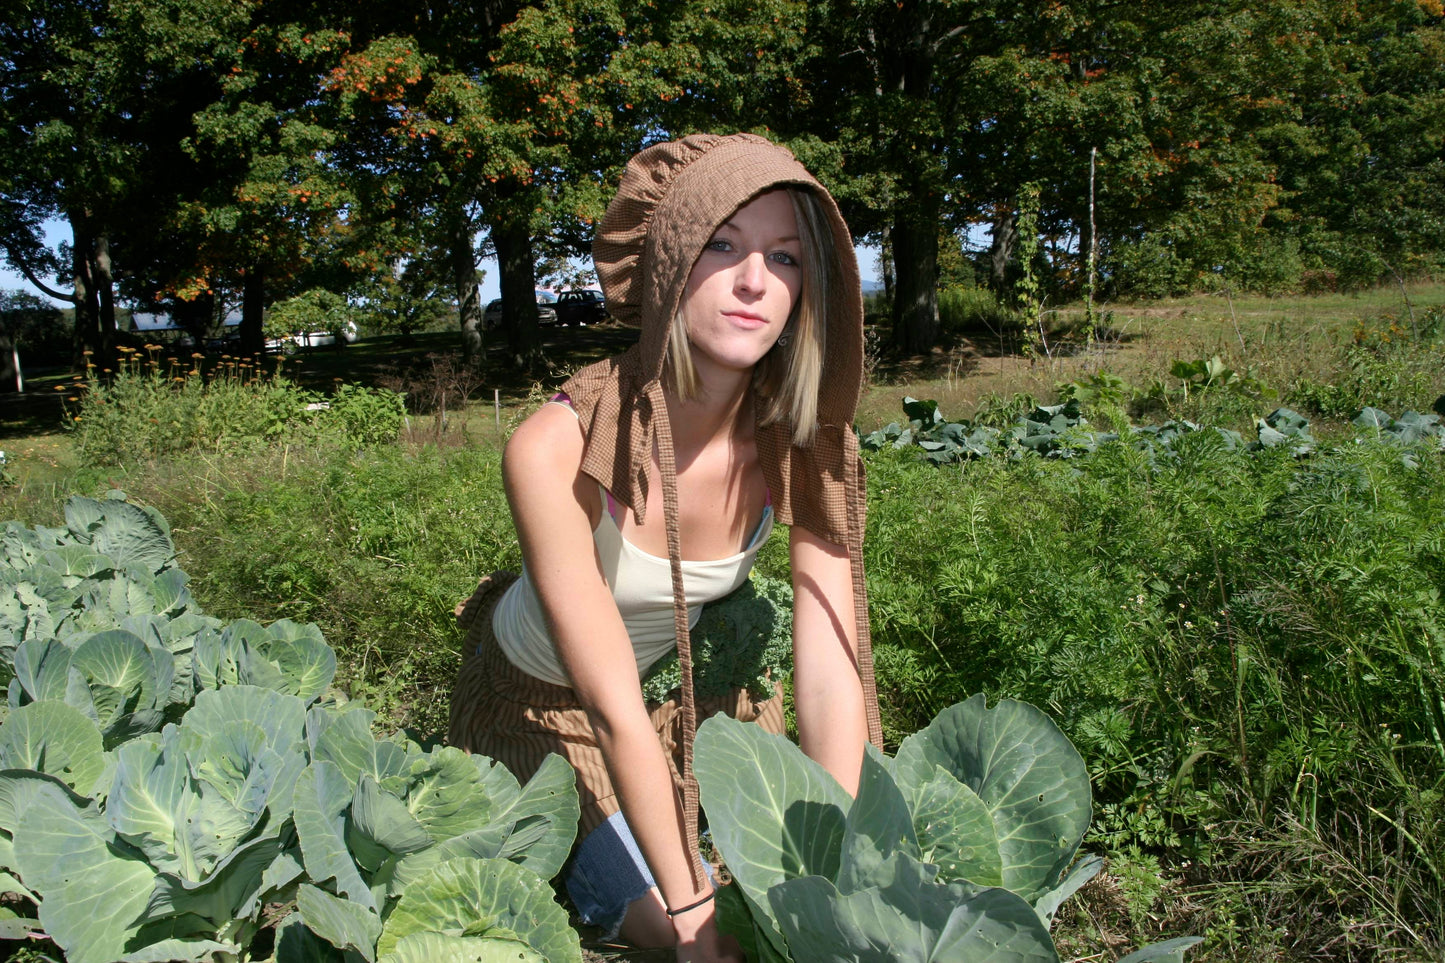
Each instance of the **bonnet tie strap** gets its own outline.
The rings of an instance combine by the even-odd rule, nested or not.
[[[866,477],[857,449],[856,436],[850,431],[845,433],[844,471],[847,497],[847,545],[852,581],[854,612],[857,635],[857,652],[858,670],[863,690],[866,722],[869,741],[879,748],[884,746],[871,645],[866,579],[863,562],[863,541],[866,524]]]
[[[698,849],[699,823],[699,792],[693,768],[694,745],[697,723],[688,613],[682,574],[675,448],[660,381],[652,381],[647,390],[655,432],[662,485],[665,527],[674,603],[674,617],[682,695],[681,745],[683,762],[682,783],[685,845],[695,886],[703,890],[708,885]]]

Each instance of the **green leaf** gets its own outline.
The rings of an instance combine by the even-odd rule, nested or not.
[[[33,902],[38,902],[38,896],[22,884],[18,879],[8,872],[0,871],[0,895],[11,895],[18,896]],[[14,863],[13,847],[7,838],[4,842],[5,853],[0,856],[0,865],[10,866]]]
[[[456,936],[430,932],[413,934],[399,940],[394,951],[382,958],[381,963],[546,963],[546,958],[523,943],[514,940]]]
[[[274,864],[282,850],[282,841],[273,835],[251,840],[233,850],[219,862],[205,879],[194,882],[169,873],[158,874],[155,888],[146,907],[147,922],[177,918],[202,921],[192,935],[211,933],[235,920],[253,918],[259,910],[261,897],[266,893],[267,870]]]
[[[46,701],[32,703],[13,710],[0,729],[0,769],[32,769],[55,776],[83,796],[90,796],[105,768],[100,732],[93,722],[76,709],[61,702]]]
[[[73,656],[73,649],[56,639],[47,637],[26,640],[17,645],[13,657],[14,682],[21,686],[29,702],[52,701],[65,701],[70,680],[70,666]],[[16,698],[15,687],[12,683],[9,702],[12,709],[21,707],[22,700]]]
[[[836,878],[840,865],[840,851],[851,800],[830,774],[785,738],[769,734],[755,725],[716,715],[699,726],[696,747],[696,769],[702,807],[707,811],[713,838],[750,907],[765,923],[763,929],[782,951],[781,933],[769,914],[768,890],[787,879],[811,875]]]
[[[265,746],[281,755],[296,746],[302,738],[305,730],[305,708],[300,699],[276,691],[245,685],[235,685],[198,693],[193,706],[185,715],[184,725],[204,733],[219,733],[235,725],[258,724],[265,735]]]
[[[237,958],[243,951],[242,947],[233,943],[223,943],[207,939],[188,940],[171,938],[148,945],[121,958],[116,963],[209,963],[214,960],[227,961]]]
[[[842,895],[829,879],[814,876],[791,880],[774,888],[770,894],[772,908],[791,947],[807,947],[807,961],[847,963],[1058,963],[1050,937],[1031,907],[1016,895],[1000,888],[977,888],[964,883],[938,883],[930,879],[930,868],[900,851],[889,862],[892,878],[874,887]]]
[[[370,963],[375,960],[376,943],[382,929],[382,921],[374,911],[356,903],[341,899],[314,886],[303,884],[297,889],[297,906],[307,926],[316,934],[340,949],[355,949]]]
[[[580,809],[574,769],[560,755],[549,753],[539,768],[511,804],[497,816],[497,820],[515,820],[503,855],[549,880],[560,872],[576,838]],[[514,848],[515,841],[540,831],[540,835],[522,848]]]
[[[408,749],[393,742],[379,741],[372,735],[371,727],[376,713],[355,704],[341,710],[313,705],[308,711],[306,722],[307,739],[313,761],[327,761],[337,766],[350,784],[356,786],[363,774],[369,774],[383,787],[397,794],[404,792],[408,760]]]
[[[972,789],[961,783],[941,767],[935,767],[933,778],[923,785],[908,785],[906,790],[924,860],[939,867],[942,878],[966,880],[982,885],[993,886],[1003,885],[1003,873],[996,826],[989,808]]]
[[[83,578],[90,577],[107,571],[114,567],[111,560],[86,545],[68,544],[47,551],[40,556],[40,563],[53,569],[62,575]]]
[[[76,809],[83,809],[93,802],[87,797],[76,793],[74,789],[57,777],[31,769],[0,769],[0,829],[12,837],[17,833],[21,818],[30,807],[38,804],[37,799],[42,796],[42,787],[52,787],[64,793]],[[15,866],[12,839],[0,837],[0,866]]]
[[[498,809],[483,789],[478,772],[468,753],[452,747],[442,746],[410,760],[405,798],[408,809],[434,840],[439,841],[487,826],[496,819]]]
[[[581,963],[582,957],[577,935],[570,927],[567,915],[555,901],[551,887],[535,874],[507,860],[460,858],[446,861],[408,887],[386,921],[376,950],[383,957],[395,951],[403,937],[430,931],[460,932],[467,936],[487,936],[490,930],[511,939],[520,939],[550,963]]]
[[[1183,963],[1184,951],[1203,941],[1203,937],[1181,937],[1148,946],[1119,959],[1116,963]]]
[[[68,963],[110,963],[123,957],[127,943],[138,931],[138,921],[147,904],[155,879],[155,871],[142,860],[126,856],[113,832],[93,804],[79,809],[59,787],[41,787],[21,817],[15,840],[16,867],[27,885],[42,896],[38,915],[48,934],[64,951]]]
[[[283,963],[349,963],[347,955],[314,933],[305,923],[299,912],[293,912],[276,927],[274,960]]]
[[[319,630],[314,625],[302,626],[287,620],[281,620],[268,628],[266,638],[258,643],[248,643],[240,660],[240,681],[273,689],[297,696],[307,703],[314,701],[328,688],[336,672],[335,652],[324,641]]]
[[[298,777],[293,806],[294,820],[306,870],[312,881],[319,884],[334,880],[337,892],[371,910],[379,908],[346,845],[344,816],[353,801],[353,789],[337,765],[323,760],[309,765]]]
[[[866,746],[860,776],[858,793],[848,813],[842,848],[838,887],[844,894],[875,884],[873,875],[888,858],[901,849],[916,858],[920,856],[919,847],[908,805],[891,778],[879,752],[871,744]]]
[[[430,847],[433,843],[432,838],[397,796],[381,788],[372,775],[363,772],[354,793],[347,830],[347,840],[358,863],[374,872],[388,857],[403,857]]]
[[[28,918],[10,917],[0,919],[0,939],[11,940],[26,940],[37,934],[43,935],[43,925],[37,920]]]
[[[94,692],[109,689],[119,698],[106,700],[105,711],[99,698],[94,699],[98,721],[104,737],[113,743],[158,729],[163,721],[163,709],[167,701],[174,672],[174,656],[164,649],[147,647],[143,640],[131,632],[118,629],[94,634],[79,645],[72,656],[71,667],[81,672]]]
[[[1045,714],[1025,703],[1005,699],[989,710],[981,693],[940,713],[928,727],[904,739],[894,761],[894,775],[909,796],[932,780],[940,767],[975,793],[986,806],[996,829],[1003,885],[1031,902],[1055,886],[1073,859],[1091,818],[1091,791],[1086,765],[1070,742]]]
[[[78,535],[86,533],[94,550],[110,558],[118,569],[134,565],[150,573],[158,572],[175,558],[175,549],[165,520],[158,512],[115,499],[99,502],[74,496],[65,506],[66,525]]]
[[[1102,858],[1094,856],[1079,861],[1058,886],[1042,895],[1035,902],[1035,910],[1046,927],[1051,927],[1058,907],[1101,871],[1103,864]]]
[[[235,685],[238,681],[237,662],[243,647],[239,637],[229,631],[218,631],[212,626],[199,631],[194,644],[193,655],[193,680],[197,691],[218,688],[224,685]]]
[[[295,740],[279,749],[273,748],[264,729],[254,722],[235,722],[220,730],[205,728],[205,720],[194,720],[189,713],[182,724],[182,729],[198,733],[199,748],[192,751],[190,764],[196,776],[210,789],[255,823],[263,811],[270,808],[278,819],[284,819],[290,812],[295,780],[305,763],[298,731]]]
[[[134,740],[119,748],[106,810],[111,827],[145,854],[155,868],[194,882],[205,878],[240,842],[256,823],[258,813],[246,814],[193,774],[204,751],[202,736],[187,727],[167,726],[163,733]]]

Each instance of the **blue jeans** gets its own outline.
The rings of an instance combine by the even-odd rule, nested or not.
[[[616,939],[628,906],[655,886],[655,881],[621,812],[617,812],[587,835],[577,847],[565,883],[568,892],[582,920],[603,930],[605,940]],[[709,879],[713,879],[712,868],[704,860],[703,865]]]

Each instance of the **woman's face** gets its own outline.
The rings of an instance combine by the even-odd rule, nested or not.
[[[710,368],[739,371],[751,369],[773,347],[787,322],[802,287],[802,251],[792,201],[785,189],[764,193],[737,210],[714,233],[689,274],[682,304],[694,365],[705,382]]]

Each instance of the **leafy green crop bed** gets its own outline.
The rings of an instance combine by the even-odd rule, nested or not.
[[[581,961],[579,941],[546,881],[558,872],[574,840],[579,810],[572,770],[553,756],[524,787],[492,761],[447,747],[426,750],[404,737],[375,738],[374,714],[330,689],[337,658],[314,626],[221,621],[203,614],[188,592],[164,518],[114,495],[103,501],[71,498],[64,528],[30,528],[10,521],[0,535],[0,667],[10,686],[0,738],[0,886],[36,916],[4,910],[0,937],[42,936],[71,963],[277,959],[424,961],[451,958]]]
[[[1124,860],[1161,856],[1208,905],[1175,924],[1209,935],[1217,958],[1291,958],[1304,947],[1327,956],[1352,945],[1402,948],[1434,944],[1445,890],[1445,836],[1438,816],[1445,771],[1445,454],[1432,434],[1408,444],[1364,426],[1357,437],[1331,445],[1295,442],[1251,449],[1212,429],[1177,433],[1166,450],[1121,436],[1072,457],[983,458],[941,468],[919,458],[919,449],[886,447],[868,458],[870,519],[866,548],[875,640],[888,729],[899,738],[972,691],[1048,708],[1089,761],[1098,813],[1090,838]],[[1290,932],[1261,947],[1259,920]]]

